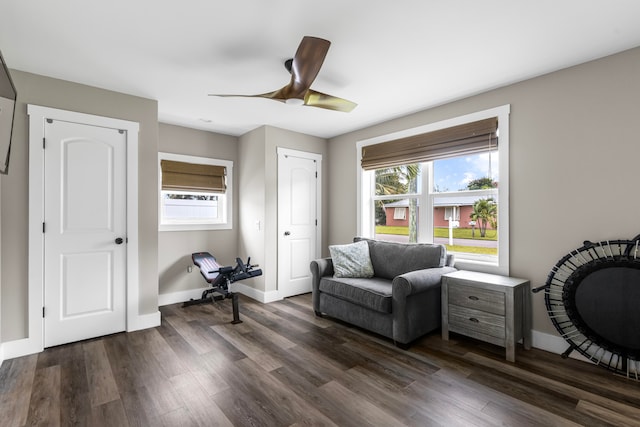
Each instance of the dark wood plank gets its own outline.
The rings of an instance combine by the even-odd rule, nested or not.
[[[32,391],[27,424],[31,426],[60,426],[60,367],[57,365],[36,370]]]
[[[109,360],[105,350],[103,340],[92,340],[83,344],[84,356],[87,375],[89,396],[92,407],[96,407],[120,398],[117,385],[115,381]]]

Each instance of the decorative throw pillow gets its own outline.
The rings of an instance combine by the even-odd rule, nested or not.
[[[373,277],[374,272],[370,257],[368,243],[364,241],[343,245],[333,245],[329,247],[334,269],[334,276],[338,278],[368,278]]]

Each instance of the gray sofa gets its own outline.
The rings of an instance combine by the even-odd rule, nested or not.
[[[398,243],[367,239],[355,238],[354,242],[365,240],[369,246],[369,253],[374,272],[374,278],[335,278],[332,258],[317,259],[311,262],[312,283],[312,300],[314,310],[317,316],[327,315],[371,331],[392,339],[397,346],[407,348],[412,341],[427,333],[439,328],[441,323],[441,275],[455,271],[453,256],[446,253],[446,248],[442,245]]]

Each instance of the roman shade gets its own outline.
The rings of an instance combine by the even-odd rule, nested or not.
[[[491,118],[430,132],[397,139],[363,147],[362,152],[362,169],[370,170],[436,160],[446,158],[489,151],[497,149],[498,145],[497,131],[498,121],[497,117]]]
[[[162,190],[196,192],[219,193],[226,193],[226,167],[222,166],[202,164],[197,164],[167,160],[161,160],[162,180]]]

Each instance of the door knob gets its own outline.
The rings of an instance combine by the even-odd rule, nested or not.
[[[284,234],[285,236],[289,236],[291,233],[289,231],[285,231]]]
[[[123,238],[119,237],[115,239],[115,243],[119,245],[123,243],[124,239],[123,241]]]

